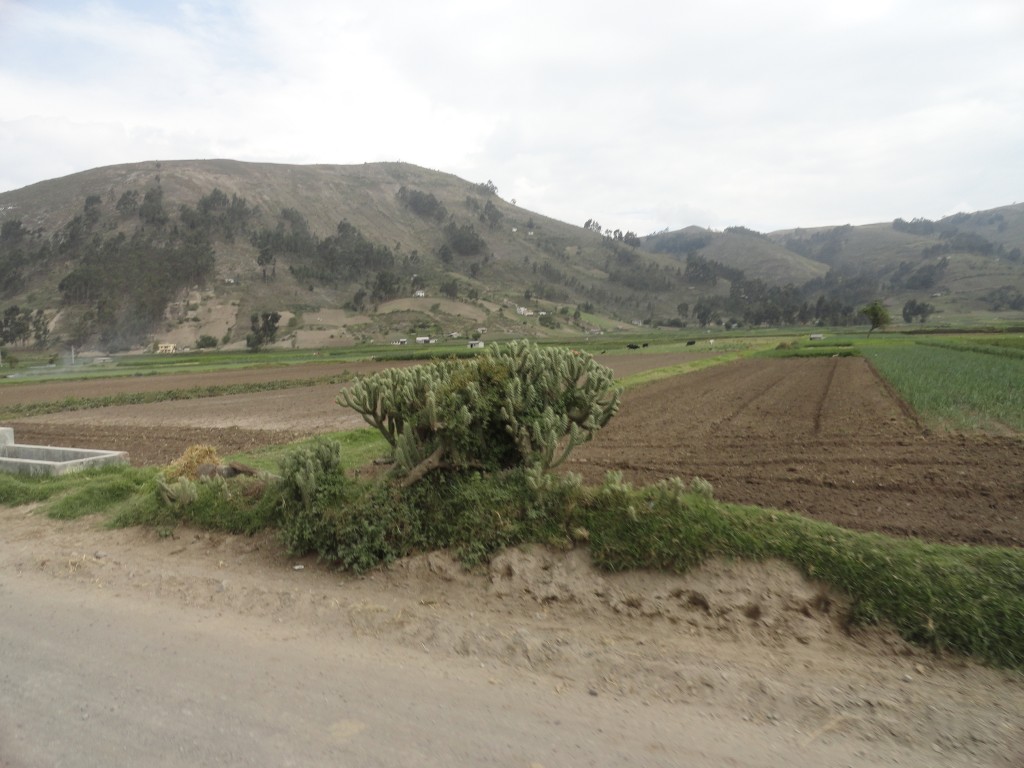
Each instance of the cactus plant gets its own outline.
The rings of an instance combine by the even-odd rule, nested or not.
[[[339,393],[338,404],[354,409],[390,443],[404,484],[412,484],[433,470],[499,470],[520,466],[550,469],[563,462],[575,446],[589,440],[617,411],[620,393],[609,370],[585,353],[564,348],[543,347],[527,342],[491,346],[483,355],[467,361],[444,360],[409,369],[389,369],[361,379]]]

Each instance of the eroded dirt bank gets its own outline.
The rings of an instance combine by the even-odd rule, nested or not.
[[[932,655],[880,630],[849,635],[843,628],[844,600],[778,564],[712,563],[684,577],[642,573],[609,575],[594,571],[583,549],[563,554],[532,548],[502,553],[487,569],[467,574],[442,553],[414,558],[358,579],[284,556],[272,536],[245,538],[181,530],[163,539],[152,530],[102,531],[92,519],[56,523],[22,509],[0,509],[0,590],[7,594],[23,589],[60,593],[99,624],[120,625],[104,611],[175,615],[175,625],[196,627],[230,648],[234,632],[239,654],[247,653],[255,632],[275,661],[273,671],[255,671],[240,700],[229,691],[194,691],[167,714],[169,726],[187,734],[198,698],[210,694],[225,723],[235,723],[235,706],[251,708],[251,701],[289,701],[302,673],[320,680],[330,672],[290,658],[293,651],[306,654],[305,637],[338,658],[379,659],[382,679],[393,673],[395,660],[438,681],[436,695],[468,700],[469,710],[490,711],[509,696],[492,728],[495,740],[526,724],[514,721],[526,700],[566,713],[555,737],[533,732],[532,755],[552,755],[547,737],[564,750],[557,764],[575,764],[570,744],[586,742],[588,722],[569,713],[585,710],[593,723],[644,722],[616,737],[636,747],[620,764],[677,766],[683,756],[693,765],[782,766],[1019,766],[1024,758],[1024,686],[1020,675]],[[432,715],[431,736],[446,752],[437,765],[468,765],[460,749],[481,739],[444,731],[454,719]],[[391,754],[408,722],[388,733],[370,726],[364,733],[344,719],[346,742],[332,742],[332,757],[344,760],[348,743],[382,740],[379,754]],[[206,646],[164,638],[160,646],[174,649],[166,670],[203,668],[204,660],[187,658]],[[90,695],[69,684],[61,701],[69,713],[113,717],[95,710],[100,690]],[[127,637],[120,632],[108,651],[114,666],[139,654],[147,662],[146,678],[161,665],[159,651],[138,654],[123,645]],[[359,724],[385,719],[385,704],[366,696]],[[295,714],[285,710],[271,718],[277,731],[286,731]],[[272,678],[289,686],[277,694],[260,690],[259,680]],[[494,765],[545,765],[538,756],[520,761],[498,760]],[[167,700],[176,703],[179,680],[166,681]],[[59,684],[52,671],[32,679],[36,695],[43,679]],[[216,731],[205,746],[182,740],[189,750],[218,746]],[[586,763],[612,766],[611,753]],[[445,711],[408,702],[409,711]],[[126,669],[119,681],[142,680]]]

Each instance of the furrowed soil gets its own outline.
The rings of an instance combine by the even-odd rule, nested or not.
[[[625,393],[620,412],[592,442],[575,449],[565,468],[598,483],[609,470],[619,471],[631,482],[642,484],[669,477],[702,477],[711,482],[717,499],[790,510],[846,527],[945,542],[1024,547],[1024,441],[1020,436],[932,433],[861,357],[748,359],[633,388]],[[339,384],[322,384],[274,391],[56,413],[12,422],[18,443],[123,450],[135,465],[166,465],[193,444],[212,444],[223,456],[288,442],[314,434],[366,427],[360,416],[335,404]],[[0,389],[4,404],[40,397],[55,401],[85,391],[123,392],[264,381],[291,375],[295,379],[374,372],[389,364],[368,362],[83,382],[53,382]],[[692,361],[711,354],[702,353],[610,355],[599,358],[621,378],[648,369]]]
[[[289,627],[277,646],[283,671],[299,638],[314,637],[344,658],[347,647],[378,656],[382,670],[398,655],[417,667],[468,681],[471,668],[484,684],[481,708],[503,697],[528,697],[560,708],[615,719],[637,732],[642,721],[659,739],[622,737],[631,764],[718,766],[1018,766],[1024,764],[1024,687],[1020,673],[989,669],[908,645],[883,628],[850,632],[846,625],[847,600],[779,563],[711,562],[682,576],[654,573],[605,574],[593,568],[583,548],[563,554],[530,547],[503,552],[481,570],[467,573],[442,552],[415,557],[361,577],[341,574],[311,560],[288,558],[271,532],[245,538],[179,529],[168,535],[149,529],[104,530],[98,520],[50,521],[28,508],[0,508],[0,588],[61,589],[90,611],[109,604],[164,606],[183,624],[202,622],[209,634],[238,632],[238,654],[247,652],[241,629]],[[781,507],[854,528],[952,541],[1021,545],[1022,443],[1010,438],[930,434],[860,358],[747,360],[641,386],[626,392],[620,413],[594,441],[574,451],[569,469],[597,482],[611,469],[638,483],[697,475],[712,481],[718,499]],[[135,463],[167,463],[196,441],[243,450],[364,423],[335,404],[337,384],[282,391],[55,414],[15,422],[16,441],[128,449]],[[618,376],[687,360],[694,356],[607,356]],[[442,764],[470,765],[458,757],[466,733],[437,731],[452,747]],[[499,763],[522,766],[579,764],[563,757]],[[170,710],[166,728],[183,729],[190,714]],[[509,704],[504,725],[532,726]],[[588,740],[565,724],[560,746]],[[610,755],[585,764],[616,765],[627,759]],[[391,742],[388,732],[355,737]],[[0,722],[0,766],[6,743]]]
[[[845,527],[944,542],[1024,547],[1024,440],[1017,436],[939,434],[929,431],[862,357],[792,359],[750,359],[660,381],[627,393],[617,416],[595,440],[575,450],[567,463],[569,469],[596,483],[609,470],[621,471],[626,479],[640,485],[675,476],[688,480],[696,475],[711,482],[717,499],[790,510]]]

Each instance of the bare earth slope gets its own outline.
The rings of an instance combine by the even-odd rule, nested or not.
[[[1024,758],[1024,686],[1019,675],[934,656],[878,630],[850,636],[842,628],[844,601],[779,564],[711,563],[683,577],[644,573],[605,575],[593,570],[583,549],[560,555],[533,548],[506,552],[480,573],[466,573],[442,554],[421,556],[359,579],[284,557],[272,537],[235,537],[180,530],[171,538],[144,529],[105,531],[90,519],[55,523],[22,508],[0,512],[0,680],[0,765],[263,765],[646,766],[819,768],[823,766],[1019,766]]]

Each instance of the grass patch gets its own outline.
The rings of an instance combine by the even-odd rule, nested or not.
[[[0,473],[0,504],[13,507],[34,503],[42,504],[41,511],[56,519],[70,519],[97,513],[106,513],[138,492],[155,475],[155,470],[148,468],[143,469],[121,466],[108,466],[55,476],[37,476]]]
[[[448,549],[469,566],[483,562],[500,549],[529,542],[565,547],[587,540],[596,565],[611,571],[648,569],[682,573],[714,556],[752,560],[778,559],[793,565],[807,576],[848,594],[853,600],[851,624],[891,624],[905,639],[938,651],[955,651],[1000,666],[1024,668],[1024,552],[1011,549],[941,545],[850,531],[790,513],[716,502],[702,482],[690,487],[675,480],[636,490],[612,474],[600,488],[585,488],[573,477],[538,476],[526,470],[494,475],[434,476],[405,490],[378,483],[354,491],[341,503],[327,506],[309,536],[295,554],[314,553],[343,567],[361,570],[421,551]]]
[[[363,429],[326,433],[316,437],[283,445],[269,446],[250,452],[234,454],[226,458],[231,461],[235,461],[250,465],[260,470],[276,473],[287,456],[301,448],[310,446],[321,440],[328,440],[341,446],[342,454],[342,467],[347,470],[352,470],[366,465],[373,461],[390,453],[390,447],[376,428],[367,427]]]
[[[119,470],[98,471],[96,475],[84,478],[82,483],[62,494],[46,507],[45,511],[48,516],[55,519],[74,519],[85,516],[102,513],[115,513],[134,496],[151,484],[154,469],[123,468]]]
[[[934,426],[963,430],[1008,429],[1018,432],[1024,431],[1024,388],[1020,384],[1024,379],[1024,358],[986,354],[970,348],[916,343],[878,343],[864,346],[864,354],[901,395],[926,421]]]
[[[738,350],[708,358],[697,359],[683,363],[649,370],[627,376],[616,382],[626,389],[688,373],[721,364],[735,361],[751,354],[749,350]]]
[[[407,489],[381,479],[358,480],[344,470],[354,459],[342,442],[320,439],[294,447],[279,460],[280,480],[263,476],[163,482],[155,469],[111,467],[55,478],[0,476],[0,504],[41,503],[45,513],[62,518],[104,513],[110,526],[149,525],[169,530],[181,523],[240,534],[276,527],[292,555],[313,554],[342,568],[360,572],[418,552],[446,549],[471,568],[504,548],[533,542],[565,549],[586,542],[598,567],[613,571],[644,569],[682,573],[714,557],[761,561],[775,558],[793,565],[806,575],[852,597],[851,623],[892,625],[905,639],[937,651],[962,653],[999,666],[1024,669],[1024,550],[942,545],[855,532],[786,512],[717,502],[707,483],[670,481],[635,489],[613,472],[600,487],[585,487],[574,475],[558,476],[520,469],[499,473],[433,473]],[[380,447],[362,434],[348,446]]]
[[[612,479],[597,492],[588,510],[591,551],[598,565],[613,570],[648,568],[682,572],[713,556],[758,560],[776,558],[795,565],[806,575],[847,593],[853,600],[852,623],[891,623],[905,639],[939,651],[957,651],[1000,666],[1024,668],[1024,551],[1010,549],[941,545],[855,532],[786,512],[720,503],[708,497],[692,493],[671,482],[636,490]]]

